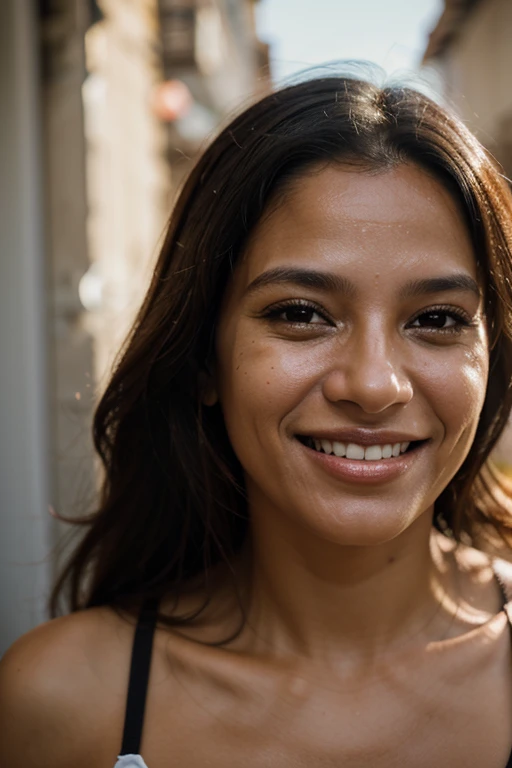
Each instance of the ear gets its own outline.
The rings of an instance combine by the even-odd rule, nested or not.
[[[214,374],[209,370],[203,370],[199,375],[199,381],[200,401],[202,405],[209,407],[215,405],[218,401],[218,396]]]

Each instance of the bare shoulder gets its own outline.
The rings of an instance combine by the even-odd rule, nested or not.
[[[98,608],[77,613],[45,623],[19,639],[7,652],[0,663],[0,765],[10,768],[37,768],[50,765],[54,768],[103,764],[102,752],[109,753],[108,739],[112,737],[115,751],[121,728],[133,627],[110,609]]]

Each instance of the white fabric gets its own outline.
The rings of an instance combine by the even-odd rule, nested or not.
[[[129,755],[125,755],[119,756],[114,768],[147,768],[147,766],[143,759],[140,755]]]

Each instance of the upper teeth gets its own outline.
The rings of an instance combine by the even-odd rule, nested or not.
[[[402,453],[406,451],[411,442],[404,442],[392,444],[378,445],[369,446],[365,447],[354,443],[345,443],[323,439],[312,439],[317,451],[322,451],[328,454],[333,454],[339,457],[345,457],[349,459],[362,460],[379,460],[393,457],[397,457]]]

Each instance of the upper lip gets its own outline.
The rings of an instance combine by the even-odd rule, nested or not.
[[[385,430],[373,430],[362,428],[348,428],[346,429],[315,429],[298,433],[298,436],[329,440],[332,442],[353,443],[366,446],[392,444],[425,440],[427,438],[408,432]]]

